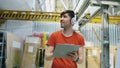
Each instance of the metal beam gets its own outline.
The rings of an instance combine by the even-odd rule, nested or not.
[[[78,16],[78,17],[82,17],[81,16],[86,9],[88,8],[89,4],[89,0],[85,0],[81,7],[80,9],[79,7]],[[78,21],[79,23],[79,20]]]
[[[32,11],[25,11],[11,10],[0,10],[0,17],[1,19],[10,20],[24,20],[35,21],[48,22],[59,22],[60,18],[60,13],[58,12],[46,12]]]
[[[0,19],[9,20],[23,20],[34,21],[49,22],[59,22],[60,18],[60,12],[46,12],[32,11],[25,11],[11,10],[0,10]],[[82,26],[86,24],[87,22],[94,23],[101,23],[101,15],[97,15],[98,12],[99,14],[100,9],[97,11],[91,16],[89,14],[85,14],[87,15],[83,18],[81,18],[81,20],[79,24],[83,25]],[[110,21],[109,19],[110,23],[119,24],[120,22],[120,16],[109,16]]]
[[[94,11],[96,12],[92,15],[89,14],[91,13],[86,14],[83,18],[82,17],[79,23],[80,28],[81,27],[85,25],[87,23],[96,18],[93,17],[95,16],[99,13],[101,9],[96,10],[98,11]],[[96,22],[96,21],[95,20],[95,22]],[[100,22],[99,21],[99,23],[100,23]]]
[[[65,5],[65,4],[63,0],[60,0],[66,10],[69,8]]]
[[[120,1],[116,1],[114,0],[112,1],[108,0],[110,1],[105,1],[101,0],[103,1],[97,0],[91,0],[91,3],[97,5],[101,5],[101,4],[105,5],[109,5],[120,6]]]
[[[76,6],[77,4],[77,1],[75,0],[72,1],[73,11]]]
[[[102,5],[102,19],[103,33],[103,37],[102,46],[101,59],[101,68],[110,68],[109,57],[109,17],[107,13],[104,11],[108,10],[108,5]]]
[[[115,24],[120,24],[120,16],[109,16],[109,22]],[[99,15],[90,20],[90,23],[101,23],[102,22],[101,19],[101,15]]]

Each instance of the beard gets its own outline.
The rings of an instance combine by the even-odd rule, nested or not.
[[[64,25],[62,24],[59,25],[61,26],[59,27],[64,28]]]

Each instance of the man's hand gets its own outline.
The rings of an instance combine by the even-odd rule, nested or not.
[[[52,57],[53,53],[54,47],[50,46],[48,46],[45,51],[45,59],[48,60],[52,60],[54,58]]]
[[[79,58],[79,56],[77,52],[71,52],[67,54],[68,58],[74,61],[76,61],[77,58]]]

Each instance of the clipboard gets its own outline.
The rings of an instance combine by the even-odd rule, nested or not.
[[[55,49],[53,53],[53,57],[58,58],[67,58],[67,53],[72,52],[74,52],[78,50],[80,46],[76,45],[66,44],[57,44]]]

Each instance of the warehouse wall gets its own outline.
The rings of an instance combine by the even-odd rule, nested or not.
[[[8,20],[4,25],[3,23],[0,27],[0,30],[3,30],[8,31],[20,37],[24,38],[28,35],[31,35],[35,32],[46,32],[51,33],[58,30],[59,28],[60,30],[60,23],[54,23],[56,22],[52,23],[41,22],[33,21],[34,22],[30,21],[22,21],[12,20]],[[86,24],[86,25],[82,27],[80,31],[81,31],[81,32],[84,36],[85,37],[85,41],[90,42],[92,42],[90,43],[94,46],[101,46],[102,34],[103,28],[102,30],[102,25],[100,24]],[[114,24],[110,24],[109,27],[110,27],[109,31],[110,45],[114,45],[117,46],[115,45],[119,46],[119,44],[118,44],[120,41],[120,27],[118,27],[118,26]],[[120,56],[118,53],[120,52],[118,50],[117,53],[117,58],[119,58]],[[119,61],[116,61],[117,65],[115,66],[120,66],[118,65]]]
[[[7,20],[5,23],[0,26],[0,30],[2,30],[10,32],[24,39],[27,35],[31,35],[33,30],[33,22],[31,21],[25,21],[11,20]]]
[[[84,36],[86,41],[94,42],[93,43],[93,45],[96,46],[100,46],[101,45],[102,37],[102,31],[103,33],[102,29],[102,25],[100,24],[86,24],[85,26],[81,28],[81,32]],[[42,32],[47,32],[51,33],[58,30],[59,28],[60,30],[60,23],[46,23],[42,22],[44,23],[35,22],[35,25],[33,29],[35,30],[33,31]],[[109,27],[109,31],[110,45],[117,45],[118,42],[119,44],[120,40],[119,41],[120,37],[120,35],[119,37],[120,33],[120,28],[118,26],[114,24],[110,24]],[[76,31],[78,26],[76,25],[75,25],[75,26]]]
[[[33,30],[39,32],[47,32],[51,33],[60,29],[60,23],[52,22],[38,22],[36,21],[34,25],[34,26]]]
[[[86,24],[85,26],[81,28],[81,32],[82,32],[84,36],[86,41],[94,42],[93,43],[93,45],[96,46],[100,46],[101,44],[102,39],[102,35],[103,31],[102,26],[101,24]],[[110,24],[109,27],[109,35],[110,45],[118,45],[116,44],[120,42],[120,28],[118,27],[116,27],[118,26],[114,24]]]
[[[32,33],[35,32],[46,32],[51,33],[60,29],[61,29],[60,27],[60,23],[52,22],[43,22],[33,21],[35,22],[29,21],[21,21],[13,20],[9,20],[4,24],[2,25],[0,29],[5,30],[11,32],[16,35],[20,37],[24,38],[28,35],[34,34]],[[93,42],[91,43],[95,46],[99,46],[101,45],[102,35],[102,25],[100,24],[88,24],[90,23],[87,24],[81,28],[81,32],[84,36],[86,41]],[[110,24],[109,27],[110,27],[109,31],[110,45],[115,45],[120,42],[120,28],[118,26],[114,24]],[[76,27],[77,29],[77,26]]]

